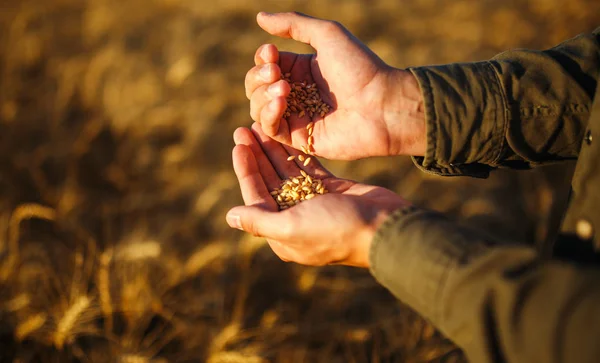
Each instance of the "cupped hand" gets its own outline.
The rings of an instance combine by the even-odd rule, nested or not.
[[[366,185],[335,177],[316,160],[307,167],[286,159],[291,155],[297,155],[297,151],[273,140],[264,133],[259,125],[255,123],[251,129],[239,128],[234,134],[233,165],[240,185],[245,206],[234,207],[227,213],[227,222],[231,227],[241,229],[254,235],[265,237],[273,251],[283,260],[308,265],[342,264],[363,267],[369,267],[368,255],[371,242],[377,228],[394,210],[410,204],[391,191],[384,188]],[[303,202],[281,212],[269,192],[279,187],[283,179],[299,176],[303,170],[314,178],[321,179],[328,193]]]
[[[260,13],[257,18],[258,24],[270,34],[309,44],[316,50],[316,54],[300,54],[281,52],[273,45],[263,45],[257,51],[255,57],[256,66],[247,73],[245,82],[246,94],[250,100],[252,118],[260,124],[264,133],[283,144],[299,149],[306,144],[308,135],[305,128],[309,121],[314,121],[314,146],[315,154],[329,159],[350,160],[373,156],[406,155],[423,155],[426,143],[424,115],[422,109],[422,99],[416,79],[410,72],[389,67],[375,54],[337,22],[323,20],[296,13],[286,13],[274,14]],[[291,87],[280,75],[290,73],[292,81],[315,83],[324,102],[333,109],[323,117],[316,113],[311,120],[308,114],[301,117],[293,113],[287,120],[282,118],[287,105],[286,100]]]

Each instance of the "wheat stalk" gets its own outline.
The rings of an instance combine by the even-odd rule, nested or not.
[[[111,332],[113,328],[113,315],[112,302],[110,288],[110,275],[109,266],[112,259],[112,248],[102,253],[100,260],[99,269],[97,275],[97,280],[99,297],[101,309],[105,319],[105,331]]]
[[[30,296],[26,293],[22,293],[13,298],[5,303],[5,310],[8,311],[15,312],[20,310],[28,306],[31,302]]]
[[[242,353],[229,351],[231,352],[221,352],[211,355],[206,362],[211,363],[264,363],[268,361],[260,357],[256,356],[250,356]]]
[[[80,317],[84,312],[90,305],[91,301],[86,295],[82,295],[68,308],[63,316],[59,321],[56,327],[56,330],[54,334],[54,343],[57,348],[62,348],[64,344],[67,339],[72,333],[71,331],[77,322]]]
[[[183,267],[184,274],[187,276],[192,276],[197,274],[202,269],[214,261],[220,258],[224,258],[230,255],[231,253],[229,246],[222,242],[214,242],[203,247],[196,251],[188,258]]]
[[[153,241],[145,241],[143,242],[139,242],[129,243],[123,246],[120,246],[116,254],[115,259],[123,260],[128,261],[135,261],[156,258],[161,255],[162,249],[160,243]]]
[[[21,341],[28,336],[33,332],[38,330],[43,326],[47,319],[47,315],[44,313],[40,313],[29,317],[23,322],[19,324],[15,329],[14,334],[17,340],[17,341]]]
[[[0,278],[4,281],[10,276],[19,258],[19,251],[20,223],[24,220],[33,218],[37,218],[51,221],[55,220],[56,214],[54,209],[33,203],[21,204],[14,210],[9,221],[8,234],[8,253],[7,262],[0,274]]]
[[[236,336],[240,333],[241,328],[239,323],[234,322],[229,324],[221,330],[221,332],[214,337],[211,343],[211,352],[217,353],[222,352],[226,345],[232,341],[233,341]]]

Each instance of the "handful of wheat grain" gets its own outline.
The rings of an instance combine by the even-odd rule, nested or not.
[[[307,115],[311,118],[315,115],[319,115],[323,118],[330,110],[330,106],[323,101],[317,87],[316,83],[311,84],[306,81],[298,82],[291,81],[291,73],[285,73],[281,78],[289,83],[291,90],[286,99],[287,103],[287,108],[284,113],[284,118],[289,118],[292,113],[297,113],[300,118]]]
[[[281,187],[274,190],[270,193],[276,201],[279,206],[280,210],[284,210],[298,204],[303,201],[312,199],[317,195],[322,195],[328,193],[321,180],[315,179],[302,170],[301,171],[301,175],[284,180],[281,184]]]

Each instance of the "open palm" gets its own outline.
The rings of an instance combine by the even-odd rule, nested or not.
[[[306,126],[310,121],[314,121],[314,150],[317,155],[330,159],[349,160],[372,156],[381,156],[395,154],[394,135],[399,127],[385,118],[390,98],[399,97],[391,88],[398,85],[406,74],[387,65],[357,39],[338,23],[316,19],[298,14],[259,15],[258,24],[269,33],[284,37],[290,37],[309,44],[317,50],[316,54],[298,54],[278,51],[274,45],[265,45],[259,48],[255,57],[256,66],[249,71],[246,77],[246,93],[251,102],[251,114],[253,119],[261,124],[263,131],[275,140],[298,149],[307,144]],[[324,102],[331,106],[331,111],[323,117],[315,114],[311,120],[307,114],[300,118],[295,112],[286,120],[282,118],[290,88],[286,81],[279,79],[285,73],[290,73],[292,81],[315,83]]]
[[[237,129],[233,137],[236,143],[233,153],[233,161],[246,207],[234,207],[228,214],[228,222],[233,226],[266,238],[274,252],[282,259],[310,265],[321,265],[335,263],[368,267],[368,252],[372,238],[377,227],[392,211],[409,204],[394,193],[384,188],[366,185],[335,177],[317,162],[311,163],[308,167],[287,161],[288,156],[298,154],[295,149],[284,146],[268,137],[258,124],[254,124],[251,130],[244,128]],[[300,175],[300,169],[321,180],[329,193],[301,203],[284,211],[278,211],[278,206],[268,191],[279,188],[282,180]]]

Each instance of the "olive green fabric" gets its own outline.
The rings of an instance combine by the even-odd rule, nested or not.
[[[472,362],[600,362],[600,165],[600,88],[597,81],[600,70],[600,28],[592,33],[581,35],[547,51],[516,50],[503,53],[486,62],[425,67],[411,69],[420,84],[426,112],[428,146],[425,157],[414,159],[418,167],[427,172],[445,175],[486,176],[497,167],[525,168],[577,158],[572,197],[551,259],[544,259],[533,248],[498,240],[480,231],[465,228],[437,213],[411,208],[396,211],[378,230],[370,251],[371,272],[380,283],[430,321],[463,348]]]
[[[515,50],[501,53],[489,61],[473,63],[411,68],[418,81],[425,101],[427,124],[427,151],[424,158],[413,158],[418,166],[426,171],[444,175],[454,175],[487,176],[490,170],[497,167],[524,168],[564,160],[575,159],[580,149],[584,129],[588,122],[598,76],[600,72],[599,29],[591,34],[583,34],[547,51]]]

